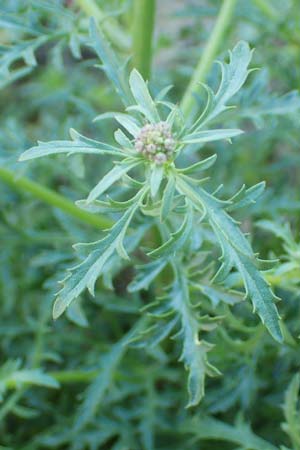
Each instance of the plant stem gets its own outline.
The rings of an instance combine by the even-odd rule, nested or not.
[[[113,222],[108,218],[101,216],[92,214],[79,208],[70,201],[59,194],[32,181],[25,177],[18,177],[13,171],[0,167],[0,179],[15,190],[22,193],[27,192],[48,204],[60,209],[64,212],[91,226],[101,229],[107,228],[111,226]]]
[[[156,0],[135,0],[134,3],[133,30],[133,65],[142,75],[146,79],[150,78],[152,55],[152,42],[155,20],[155,8]]]
[[[128,36],[119,25],[117,21],[113,18],[106,15],[100,8],[94,0],[76,0],[79,7],[84,11],[86,15],[90,17],[94,17],[97,22],[101,25],[102,29],[112,43],[121,50],[128,51],[131,44],[130,39]]]
[[[185,92],[181,104],[182,113],[187,117],[191,114],[194,108],[194,93],[198,92],[200,87],[200,83],[205,81],[206,77],[210,70],[214,60],[218,52],[224,38],[226,30],[229,25],[233,15],[235,5],[237,0],[224,0],[215,24],[198,64],[187,88]]]
[[[274,20],[278,19],[278,15],[276,11],[267,0],[253,0],[257,7],[258,8],[262,11],[262,13],[266,15],[270,20]]]
[[[60,383],[66,384],[71,383],[89,383],[99,375],[99,370],[68,370],[64,371],[61,371],[49,373],[49,375],[53,377],[54,379]]]

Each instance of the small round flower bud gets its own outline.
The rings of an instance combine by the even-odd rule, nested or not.
[[[166,149],[169,150],[173,150],[174,148],[175,141],[171,138],[167,138],[164,143]]]
[[[135,140],[135,148],[138,153],[142,153],[145,157],[151,161],[153,161],[157,164],[161,165],[172,159],[176,146],[176,142],[173,137],[171,131],[170,125],[166,122],[161,122],[154,124],[147,124],[141,129],[139,134]]]
[[[156,151],[156,145],[152,143],[148,144],[147,144],[145,148],[146,152],[153,153],[157,152]]]
[[[167,155],[164,153],[161,152],[157,153],[154,157],[154,161],[157,162],[155,163],[160,165],[163,164],[167,161]]]
[[[142,141],[141,140],[137,140],[135,143],[135,147],[136,151],[140,153],[141,152],[143,151],[144,145]]]

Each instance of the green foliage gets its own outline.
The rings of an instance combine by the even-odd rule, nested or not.
[[[299,450],[299,301],[300,247],[294,232],[299,225],[298,129],[300,100],[296,87],[297,44],[300,37],[291,31],[299,9],[291,2],[280,6],[281,17],[269,2],[243,2],[223,1],[230,27],[221,33],[223,16],[217,18],[220,3],[210,0],[196,7],[187,0],[178,9],[168,1],[168,23],[158,24],[155,47],[148,39],[144,46],[157,49],[150,80],[142,78],[143,67],[134,67],[132,62],[142,60],[144,67],[151,67],[151,51],[136,55],[143,47],[141,26],[134,24],[134,41],[129,40],[133,4],[122,0],[110,2],[86,0],[76,2],[5,0],[0,14],[0,86],[4,101],[1,114],[0,159],[1,204],[0,233],[3,246],[0,258],[1,338],[0,393],[0,448],[93,450],[104,449],[152,450],[183,449]],[[189,80],[200,53],[206,56],[208,77],[195,93],[189,92]],[[181,31],[175,36],[170,24],[175,16]],[[211,35],[202,24],[213,20],[216,26]],[[194,109],[187,117],[182,98]],[[158,3],[157,21],[166,21]],[[216,53],[220,61],[212,67],[208,66]],[[151,28],[143,32],[151,40]],[[202,53],[199,43],[208,42]]]
[[[299,374],[296,374],[289,385],[285,395],[284,408],[284,414],[286,422],[281,425],[283,429],[289,436],[293,445],[293,448],[297,449],[300,448],[300,439],[299,416],[299,412],[297,407],[298,403],[298,399],[300,384]]]

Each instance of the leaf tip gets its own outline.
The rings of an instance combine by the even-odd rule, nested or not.
[[[59,296],[55,301],[53,308],[52,314],[53,320],[57,320],[63,313],[65,311],[65,307],[64,307],[62,302]]]

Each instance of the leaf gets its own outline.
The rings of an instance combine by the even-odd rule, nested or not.
[[[3,396],[7,389],[12,388],[17,388],[21,387],[25,385],[31,385],[42,386],[50,388],[58,388],[59,384],[53,377],[45,373],[40,369],[20,369],[21,364],[20,360],[8,360],[5,364],[1,366],[0,371],[0,401],[2,400]]]
[[[69,320],[74,323],[78,326],[85,328],[87,328],[89,325],[88,321],[85,315],[80,302],[80,297],[77,301],[70,304],[66,311],[66,315]]]
[[[204,384],[206,374],[213,376],[219,375],[219,371],[208,362],[207,357],[207,352],[211,350],[212,345],[204,341],[199,341],[199,332],[201,328],[201,321],[197,312],[191,303],[189,292],[187,279],[183,267],[174,261],[173,267],[175,274],[175,279],[166,297],[149,305],[147,309],[148,315],[148,326],[140,333],[134,336],[131,342],[138,347],[144,347],[148,348],[157,345],[171,333],[178,324],[179,330],[174,337],[180,341],[182,345],[182,349],[180,359],[189,371],[188,382],[189,403],[187,407],[195,406],[199,403],[204,394]],[[166,261],[162,258],[147,265],[150,270],[150,265],[154,267]]]
[[[140,131],[140,127],[138,121],[137,121],[129,115],[127,114],[120,114],[120,113],[115,115],[115,118],[119,123],[121,125],[133,136],[136,137],[139,135]]]
[[[81,52],[80,37],[78,33],[74,32],[72,32],[70,36],[69,45],[72,55],[75,59],[81,59],[82,55]]]
[[[188,381],[189,402],[187,407],[195,406],[200,402],[204,395],[205,376],[207,373],[212,376],[219,375],[218,369],[210,365],[207,359],[207,352],[211,349],[211,345],[204,341],[199,341],[199,336],[200,324],[198,320],[198,316],[193,309],[190,301],[189,292],[187,281],[183,273],[183,268],[176,267],[176,276],[170,296],[172,309],[178,314],[181,325],[180,331],[177,336],[182,342],[182,352],[180,358],[184,363],[189,372]]]
[[[197,132],[186,135],[185,134],[184,138],[180,141],[185,144],[192,143],[199,143],[210,142],[219,140],[224,139],[229,139],[233,137],[237,136],[243,133],[243,131],[238,129],[217,129],[215,130],[210,130]]]
[[[131,344],[136,348],[154,348],[159,345],[162,341],[168,337],[174,329],[178,322],[178,318],[177,316],[172,319],[168,321],[162,321],[158,322],[144,330],[132,339]]]
[[[108,112],[110,113],[104,113],[100,115],[97,116],[94,120],[94,121],[105,120],[103,119],[113,118],[119,122],[132,136],[136,137],[140,132],[140,127],[141,127],[138,121],[134,118],[128,114],[122,113],[112,112]]]
[[[158,93],[155,98],[155,101],[159,101],[163,100],[174,86],[172,84],[161,89]]]
[[[143,289],[147,289],[152,281],[157,277],[160,272],[164,269],[168,262],[168,260],[164,259],[159,259],[138,267],[138,273],[134,280],[129,284],[127,288],[128,292],[134,292],[139,291]]]
[[[123,339],[121,341],[113,345],[109,351],[109,352],[101,356],[101,366],[98,374],[86,390],[84,394],[83,401],[76,414],[74,423],[73,432],[77,433],[82,429],[94,418],[102,404],[107,391],[113,382],[114,380],[116,370],[127,348],[123,344]]]
[[[226,441],[234,443],[241,446],[241,449],[262,450],[278,450],[275,446],[254,434],[250,427],[245,423],[239,423],[234,426],[228,424],[209,416],[196,416],[192,419],[193,420],[182,425],[181,430],[182,433],[191,433],[195,441],[201,440]]]
[[[293,249],[297,250],[298,245],[296,243],[292,233],[291,230],[289,223],[283,223],[285,224],[278,223],[268,220],[261,220],[257,222],[256,221],[255,225],[264,230],[272,233],[279,238],[282,239],[289,249]]]
[[[285,421],[282,425],[283,430],[288,434],[295,450],[300,449],[300,412],[298,406],[299,397],[300,381],[300,376],[298,372],[296,375],[294,375],[286,391],[285,395],[283,408],[284,412]]]
[[[291,91],[283,95],[270,95],[269,90],[270,80],[269,71],[263,68],[246,88],[245,86],[239,97],[239,109],[238,113],[241,118],[245,117],[251,119],[258,128],[262,128],[264,124],[263,120],[265,116],[277,116],[293,114],[300,109],[300,96],[298,91]]]
[[[76,433],[76,434],[86,426],[95,416],[105,400],[105,396],[115,379],[117,368],[122,358],[125,354],[132,338],[144,325],[143,319],[141,319],[116,343],[112,345],[110,350],[102,356],[99,372],[97,376],[88,387],[84,395],[82,404],[79,407],[75,417],[74,425],[72,431]]]
[[[125,106],[127,106],[132,103],[132,97],[130,92],[126,74],[124,67],[124,64],[120,63],[120,62],[117,56],[114,52],[109,42],[105,37],[101,30],[97,26],[93,17],[90,22],[90,31],[91,45],[103,63],[103,69],[109,79],[113,85],[117,93],[123,102]]]
[[[6,87],[10,84],[32,73],[33,68],[31,67],[23,67],[19,69],[15,69],[7,74],[0,73],[0,89],[2,89]]]
[[[38,36],[41,34],[41,30],[39,30],[37,24],[34,25],[36,26],[31,26],[24,23],[24,18],[22,17],[18,17],[17,15],[5,14],[4,11],[1,11],[0,22],[0,26],[4,29],[12,30],[17,31],[21,31],[25,33],[29,33],[29,34]]]
[[[152,198],[154,198],[158,192],[164,175],[164,170],[163,166],[152,165],[154,166],[151,169],[151,173],[149,182],[150,186],[150,190]]]
[[[160,215],[160,220],[162,223],[165,222],[172,209],[174,196],[175,192],[175,178],[172,173],[168,173],[168,181],[165,188],[163,192],[162,199]]]
[[[159,247],[152,251],[148,253],[148,257],[149,256],[156,258],[167,258],[173,255],[183,247],[187,240],[190,236],[192,230],[193,222],[193,211],[189,209],[181,226],[178,231],[172,233],[169,239]]]
[[[25,369],[17,371],[11,376],[10,380],[18,385],[26,384],[30,384],[52,388],[58,388],[59,386],[58,382],[51,376],[43,372],[39,369]]]
[[[155,123],[161,121],[154,102],[151,97],[147,86],[145,82],[139,72],[134,68],[131,73],[129,78],[129,82],[130,88],[134,98],[139,106],[141,107],[143,112],[146,117],[151,123]]]
[[[298,91],[291,91],[281,96],[268,98],[262,100],[259,104],[251,106],[247,108],[241,109],[241,116],[253,118],[255,121],[259,116],[272,115],[285,115],[294,113],[300,110],[300,97]],[[257,100],[257,97],[254,98]]]
[[[128,150],[132,150],[134,148],[132,142],[121,129],[118,129],[114,134],[115,139],[118,144],[122,147]]]
[[[226,103],[237,93],[244,83],[249,73],[248,66],[251,60],[253,51],[250,50],[248,43],[240,41],[229,54],[230,58],[229,63],[219,63],[221,68],[221,82],[215,95],[208,86],[204,86],[208,94],[208,100],[204,111],[191,128],[194,132],[201,128],[210,121],[230,107]]]
[[[129,208],[108,232],[107,236],[100,240],[89,244],[77,244],[77,247],[89,248],[89,254],[85,260],[76,266],[69,270],[68,276],[63,281],[63,287],[59,292],[53,308],[53,314],[54,320],[58,318],[72,302],[76,298],[82,293],[86,287],[93,296],[94,294],[94,286],[97,279],[102,273],[106,263],[116,250],[118,245],[123,238],[126,231],[139,204],[138,199],[135,205]],[[143,191],[139,194],[142,199]]]
[[[252,57],[253,51],[251,51],[248,44],[244,41],[240,41],[229,54],[230,58],[229,64],[220,63],[222,75],[221,82],[214,99],[214,104],[213,109],[207,119],[210,120],[217,115],[226,109],[226,104],[229,99],[233,97],[234,94],[238,92],[246,80],[249,73],[248,67]]]
[[[95,200],[101,195],[112,185],[124,175],[139,164],[140,164],[140,161],[133,161],[131,160],[126,163],[125,162],[119,165],[117,165],[104,176],[94,188],[90,192],[86,201],[87,204],[91,203]]]
[[[0,45],[0,75],[3,75],[9,78],[10,71],[10,67],[19,60],[23,60],[26,65],[31,66],[36,66],[36,60],[34,54],[35,51],[49,40],[49,36],[43,35],[31,40],[21,41],[16,44],[9,46]]]
[[[256,266],[257,262],[249,243],[237,225],[229,215],[223,210],[224,204],[201,188],[196,189],[181,178],[177,176],[177,187],[179,192],[187,196],[199,211],[207,216],[209,222],[212,227],[222,249],[222,264],[214,279],[220,281],[227,277],[233,266],[237,268],[243,279],[247,297],[251,299],[255,311],[257,311],[261,319],[275,340],[282,343],[282,336],[279,323],[280,318],[274,302],[275,297],[269,286]]]
[[[73,141],[62,141],[38,142],[38,146],[33,147],[21,154],[19,161],[24,161],[45,156],[57,154],[66,153],[69,155],[80,153],[102,155],[111,154],[109,155],[124,157],[124,155],[119,148],[91,139],[85,137],[76,132],[75,130],[71,129],[70,132]]]
[[[226,207],[226,210],[231,212],[249,205],[254,204],[255,204],[257,198],[264,192],[265,188],[265,182],[260,182],[246,190],[244,185],[239,192],[229,200],[233,202],[233,204]]]
[[[177,169],[178,173],[188,174],[192,174],[196,172],[205,170],[211,167],[215,162],[217,158],[216,154],[213,155],[192,165],[182,169]]]
[[[193,284],[194,285],[192,286],[200,291],[210,300],[214,307],[217,307],[220,302],[223,302],[230,305],[233,305],[241,301],[242,297],[240,292],[231,292],[226,289],[220,289],[215,287],[209,286],[202,284]]]

